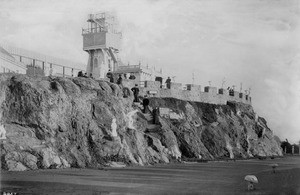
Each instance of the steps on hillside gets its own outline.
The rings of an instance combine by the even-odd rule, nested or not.
[[[149,130],[156,130],[160,129],[161,126],[157,124],[153,124],[153,114],[151,113],[142,113],[143,107],[143,105],[139,102],[133,102],[133,107],[139,109],[141,112],[144,116],[147,121],[148,125],[147,123],[146,129]]]

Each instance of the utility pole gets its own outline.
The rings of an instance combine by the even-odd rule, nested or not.
[[[242,81],[240,84],[240,94],[242,91]]]
[[[222,90],[224,86],[226,82],[225,76],[222,81]]]
[[[194,74],[194,73],[192,73],[192,84],[194,84],[194,79],[195,81]]]

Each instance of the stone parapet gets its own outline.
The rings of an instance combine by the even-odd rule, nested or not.
[[[215,87],[206,86],[204,89],[204,92],[213,94],[217,94],[217,88]]]
[[[177,83],[171,82],[170,89],[175,90],[181,90],[182,88],[182,84],[181,83]]]
[[[145,88],[152,89],[159,89],[161,87],[161,83],[158,81],[146,81],[144,82],[145,84],[144,83]]]
[[[186,84],[186,90],[182,89],[182,83],[171,83],[170,89],[166,88],[161,88],[161,83],[157,81],[145,81],[144,87],[140,87],[140,95],[142,96],[147,95],[155,97],[166,98],[174,98],[183,100],[188,101],[201,102],[213,104],[218,104],[223,105],[227,104],[227,101],[232,101],[239,102],[247,104],[251,104],[251,97],[242,93],[235,91],[230,91],[226,89],[219,89],[215,87],[208,86],[204,87],[204,92],[201,91],[201,85]]]

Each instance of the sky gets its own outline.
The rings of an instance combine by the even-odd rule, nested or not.
[[[5,43],[45,54],[87,64],[88,55],[82,49],[82,42],[81,29],[88,27],[86,22],[88,14],[106,11],[113,11],[118,17],[123,34],[121,53],[121,58],[124,63],[138,64],[139,60],[144,65],[148,64],[162,70],[168,76],[175,76],[174,81],[178,82],[199,84],[205,87],[210,80],[212,86],[221,87],[222,81],[226,81],[225,86],[235,86],[238,91],[242,82],[242,91],[251,88],[252,103],[255,111],[258,115],[266,118],[269,127],[283,140],[288,139],[290,143],[300,142],[300,13],[299,0],[184,0],[73,0],[0,0],[0,43]]]

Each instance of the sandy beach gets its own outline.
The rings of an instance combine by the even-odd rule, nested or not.
[[[103,170],[85,169],[40,170],[21,172],[12,172],[2,171],[1,176],[1,188],[2,192],[12,192],[20,194],[300,194],[300,157],[288,157],[284,158],[261,160],[249,160],[222,162],[194,163],[171,164],[140,167],[116,168],[107,168]],[[255,185],[256,190],[248,192],[244,178],[248,174],[252,174],[258,177],[259,183]],[[277,168],[276,173],[272,173],[272,169],[269,165],[276,162],[279,166]]]

